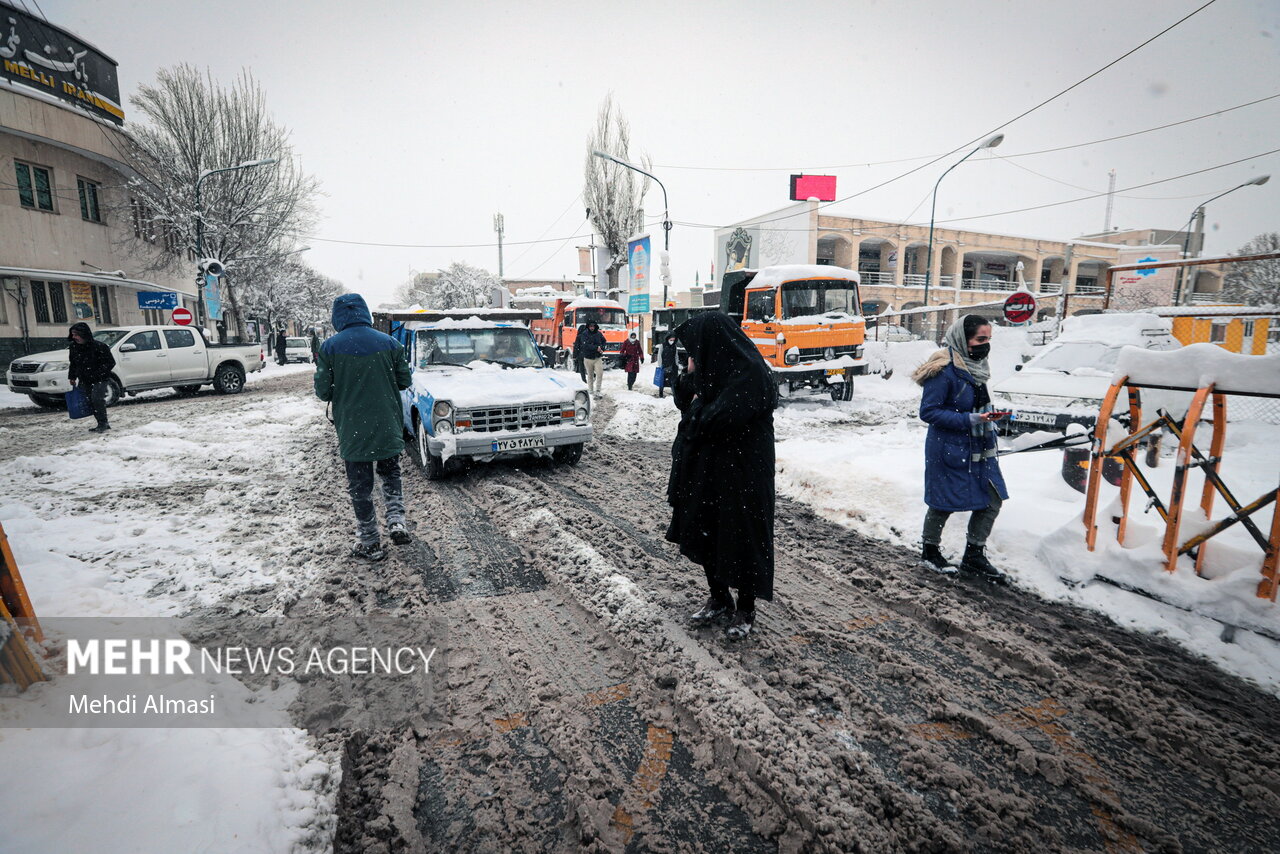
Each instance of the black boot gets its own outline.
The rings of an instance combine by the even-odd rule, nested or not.
[[[983,547],[968,542],[961,562],[960,571],[966,573],[971,574],[994,583],[1007,583],[1007,578],[986,558]]]
[[[922,550],[921,557],[926,567],[940,573],[949,574],[955,574],[958,569],[941,552],[939,546],[935,544],[925,543]]]

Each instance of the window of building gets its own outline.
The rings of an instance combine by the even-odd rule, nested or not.
[[[125,344],[133,344],[137,351],[144,351],[157,350],[161,349],[159,332],[152,330],[150,331],[138,332],[128,338]]]
[[[1211,324],[1209,343],[1224,343],[1226,339],[1227,323],[1224,321],[1215,321]]]
[[[133,229],[136,237],[150,243],[154,243],[156,239],[151,211],[147,205],[133,197],[130,201],[130,206]]]
[[[164,310],[160,309],[142,309],[145,325],[165,325]]]
[[[77,177],[77,183],[81,213],[84,220],[101,223],[102,219],[99,201],[99,184],[83,178]]]
[[[59,282],[47,282],[47,286],[52,319],[52,323],[61,324],[67,323],[67,299],[64,284]]]
[[[191,330],[185,329],[179,329],[177,330],[165,329],[164,334],[167,346],[171,349],[192,347],[196,346],[194,334]]]
[[[15,161],[15,170],[21,206],[51,212],[56,212],[54,204],[51,173],[49,169],[18,161]]]
[[[32,303],[37,323],[50,323],[50,318],[47,296],[43,282],[32,280],[31,285]]]
[[[110,302],[110,291],[106,286],[98,285],[93,286],[94,294],[94,303],[95,319],[99,325],[104,324],[110,325],[114,323],[113,314]]]

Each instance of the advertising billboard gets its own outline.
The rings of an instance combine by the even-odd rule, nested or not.
[[[824,202],[836,201],[836,176],[792,174],[790,178],[790,199],[794,201],[804,201],[812,197]]]
[[[124,114],[121,106],[116,62],[74,35],[5,2],[0,2],[0,78],[20,89],[33,90],[83,109],[91,114],[123,126]]]
[[[628,265],[630,277],[629,296],[627,314],[649,313],[650,289],[651,246],[649,235],[644,235],[628,240]]]

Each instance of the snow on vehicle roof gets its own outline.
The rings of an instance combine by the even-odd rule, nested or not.
[[[747,287],[776,286],[785,282],[810,279],[839,279],[860,282],[860,275],[854,271],[830,265],[782,265],[767,267],[760,269]]]
[[[624,307],[616,301],[612,300],[596,299],[583,297],[574,300],[566,306],[567,310],[586,308],[608,308],[621,310],[625,311]]]
[[[449,317],[436,321],[411,321],[405,323],[405,327],[410,330],[427,329],[469,329],[476,330],[481,329],[514,328],[528,329],[523,322],[512,320],[496,322],[482,319],[474,315],[468,318],[464,317]]]
[[[1193,390],[1213,383],[1216,391],[1256,394],[1280,397],[1280,353],[1263,356],[1246,355],[1230,352],[1214,344],[1203,343],[1190,345],[1173,351],[1157,351],[1128,347],[1121,351],[1113,378],[1113,383],[1127,377],[1134,383]]]
[[[1064,319],[1061,333],[1056,340],[1060,342],[1073,341],[1086,341],[1106,343],[1115,346],[1127,345],[1142,346],[1154,335],[1171,335],[1172,324],[1168,319],[1145,313],[1115,313],[1071,316]]]

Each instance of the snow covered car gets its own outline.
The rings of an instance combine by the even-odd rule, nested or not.
[[[426,477],[438,480],[456,460],[492,461],[499,458],[532,455],[575,466],[594,433],[590,421],[591,402],[586,384],[574,374],[548,368],[528,327],[517,321],[489,321],[477,316],[395,324],[391,332],[404,345],[413,375],[411,387],[402,392],[405,429],[414,436]]]
[[[1172,335],[1170,320],[1142,312],[1076,316],[1066,318],[1060,335],[1027,363],[1015,367],[1015,373],[993,384],[991,388],[995,407],[1013,410],[1013,418],[1002,422],[1002,429],[1009,433],[1036,431],[1064,431],[1073,423],[1090,428],[1095,424],[1100,404],[1110,385],[1121,350],[1128,345],[1150,350],[1173,350],[1182,346]],[[1144,389],[1142,395],[1143,410],[1153,412],[1159,407],[1179,414],[1185,411],[1189,397],[1181,393]]]
[[[874,327],[868,328],[866,334],[867,340],[898,343],[918,340],[919,336],[902,326],[893,324],[881,323]]]
[[[304,337],[286,337],[285,362],[312,362],[312,356],[309,339]]]
[[[143,390],[172,387],[182,393],[196,393],[202,385],[212,384],[219,393],[234,394],[243,390],[247,373],[263,370],[263,355],[259,344],[211,344],[197,327],[185,326],[132,326],[96,330],[94,338],[108,345],[116,362],[109,384],[107,406],[115,405],[125,394],[134,395]],[[36,404],[49,408],[63,405],[65,393],[71,389],[68,379],[69,349],[23,356],[9,365],[8,384],[11,391],[29,395]]]

